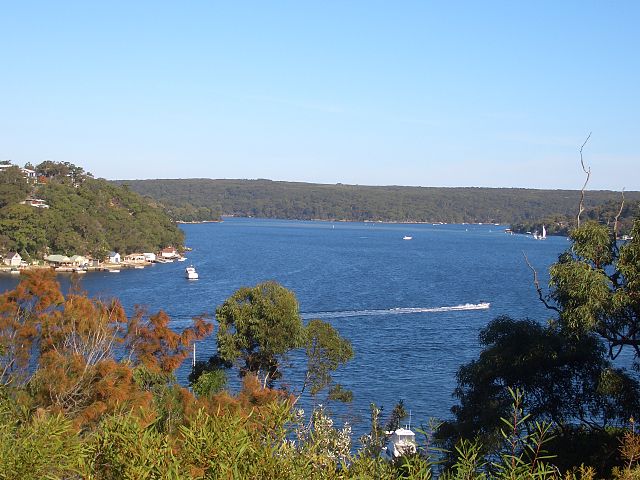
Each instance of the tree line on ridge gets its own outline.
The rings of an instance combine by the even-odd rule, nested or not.
[[[219,220],[222,215],[249,217],[310,220],[379,221],[405,222],[488,223],[510,224],[519,231],[532,231],[544,222],[551,233],[566,233],[575,216],[578,195],[576,191],[503,188],[449,188],[427,187],[332,185],[263,180],[161,179],[155,180],[120,180],[115,183],[128,185],[131,189],[162,204],[172,218],[179,221],[196,221]],[[590,191],[585,204],[587,217],[597,220],[611,221],[618,211],[621,193],[608,191]],[[625,192],[626,206],[620,218],[623,223],[621,232],[627,233],[638,210],[640,192]]]

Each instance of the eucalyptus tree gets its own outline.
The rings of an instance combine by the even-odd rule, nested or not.
[[[593,331],[607,343],[610,357],[615,359],[625,347],[634,351],[636,369],[640,358],[640,219],[636,219],[628,241],[617,241],[615,230],[611,231],[609,227],[588,221],[572,232],[570,236],[572,243],[571,249],[560,256],[559,260],[550,269],[550,289],[547,305],[558,313],[558,322],[565,332],[571,335],[583,335]]]
[[[349,400],[349,393],[333,382],[330,374],[353,357],[352,346],[329,324],[320,320],[312,320],[305,326],[300,315],[298,303],[294,293],[273,280],[251,287],[243,287],[238,290],[216,309],[216,318],[218,322],[217,343],[217,354],[221,361],[234,363],[239,366],[241,376],[251,373],[262,378],[265,385],[272,386],[282,375],[282,364],[293,350],[304,349],[307,360],[307,369],[301,393],[307,388],[314,397],[322,390],[332,386],[331,394],[334,399]]]

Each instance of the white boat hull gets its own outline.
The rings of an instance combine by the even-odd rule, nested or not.
[[[196,270],[193,266],[190,266],[185,269],[185,277],[190,280],[194,280],[199,278],[199,275]]]

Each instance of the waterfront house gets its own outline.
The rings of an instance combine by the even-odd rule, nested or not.
[[[161,252],[161,256],[164,258],[174,258],[178,256],[177,250],[173,247],[166,247],[168,248],[164,248]]]
[[[70,259],[71,263],[75,266],[83,266],[88,264],[89,262],[88,258],[84,256],[80,255],[73,255]]]
[[[9,252],[4,258],[4,264],[9,266],[16,267],[21,265],[22,257],[16,252]]]
[[[111,252],[108,254],[107,261],[107,262],[112,263],[120,263],[121,261],[121,257],[119,253],[115,252]]]
[[[55,254],[53,255],[49,255],[44,258],[49,264],[49,265],[53,267],[70,266],[72,265],[72,261],[69,257],[64,255]]]
[[[145,255],[141,253],[134,253],[127,255],[123,258],[125,262],[138,263],[144,263],[146,260]]]
[[[156,260],[156,254],[154,253],[145,252],[143,254],[145,261],[151,262],[155,262]]]

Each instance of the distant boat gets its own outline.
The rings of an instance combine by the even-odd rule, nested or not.
[[[186,278],[191,280],[194,279],[198,279],[199,277],[198,273],[196,271],[195,267],[193,267],[193,264],[185,269],[185,274]]]
[[[546,236],[547,237],[545,225],[543,225],[542,228],[542,234],[538,234],[538,233],[536,230],[533,234],[533,238],[536,240],[546,240]]]
[[[186,257],[182,256],[178,258],[178,261],[181,262],[188,260],[187,259]]]
[[[412,240],[412,236],[405,236],[404,235],[403,240]]]
[[[120,269],[108,269],[109,273],[120,273]]]

